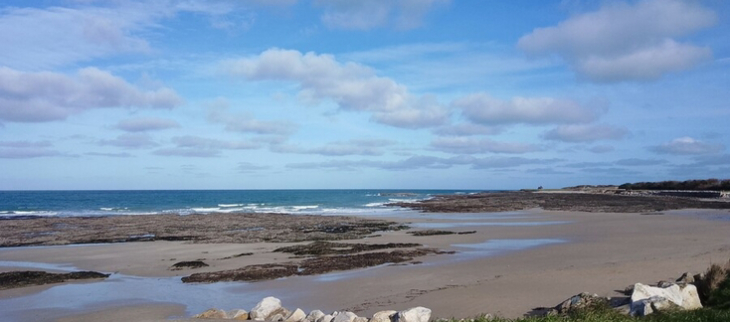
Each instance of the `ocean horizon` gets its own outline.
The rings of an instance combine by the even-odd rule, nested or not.
[[[261,190],[34,190],[0,191],[0,216],[6,217],[25,216],[97,216],[120,215],[170,214],[231,213],[241,212],[250,213],[278,213],[334,215],[366,215],[403,210],[399,208],[385,205],[395,202],[426,200],[436,195],[469,194],[486,190],[439,190],[417,189],[263,189]]]

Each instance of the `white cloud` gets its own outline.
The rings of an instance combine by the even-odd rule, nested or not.
[[[176,121],[172,120],[159,118],[149,117],[143,118],[136,118],[124,120],[120,121],[116,126],[118,129],[129,132],[143,132],[148,131],[161,130],[180,127],[180,126]]]
[[[224,124],[226,131],[246,133],[253,133],[267,135],[276,135],[287,136],[296,131],[297,125],[290,122],[280,121],[266,121],[255,119],[251,114],[237,114],[228,112],[230,105],[228,101],[222,98],[219,98],[209,104],[208,119],[209,122]]]
[[[602,140],[616,140],[623,139],[628,133],[628,129],[621,127],[615,127],[607,125],[597,124],[599,125],[563,125],[549,131],[544,134],[544,139],[568,142],[592,142]]]
[[[56,150],[52,150],[45,148],[40,148],[32,147],[30,148],[22,148],[0,149],[0,158],[7,159],[24,159],[44,157],[48,157],[59,156],[64,155]]]
[[[353,140],[332,142],[322,146],[313,148],[306,148],[299,145],[285,144],[276,144],[271,146],[271,150],[275,152],[284,153],[315,154],[329,156],[344,156],[353,155],[374,156],[378,156],[383,154],[382,148],[394,144],[390,140],[384,140],[361,139],[359,140]]]
[[[700,141],[690,137],[681,137],[660,145],[651,147],[649,149],[657,153],[665,154],[688,155],[694,155],[718,153],[724,150],[725,146],[721,144],[713,144]]]
[[[261,144],[251,141],[227,141],[187,135],[189,136],[173,137],[172,142],[176,144],[178,148],[205,149],[229,149],[233,150],[248,149],[256,149],[261,147]]]
[[[315,6],[324,7],[324,12],[321,17],[322,22],[327,26],[331,28],[365,30],[388,25],[392,20],[396,28],[403,29],[412,29],[420,26],[425,15],[436,5],[449,3],[451,0],[370,0],[366,1],[352,0],[314,0]]]
[[[577,15],[566,20],[553,27],[537,28],[531,33],[520,38],[517,46],[529,54],[538,55],[557,54],[564,58],[575,70],[581,76],[597,82],[612,82],[630,80],[649,80],[656,79],[669,72],[684,70],[691,68],[703,61],[709,60],[712,55],[710,49],[687,44],[678,43],[674,38],[686,36],[696,31],[713,25],[718,20],[715,13],[700,6],[699,2],[676,0],[642,0],[632,5],[621,2],[604,5],[597,11]]]
[[[251,23],[250,19],[243,19],[239,13],[248,11],[243,3],[230,1],[178,0],[140,1],[84,1],[79,5],[64,7],[30,8],[4,8],[0,13],[0,44],[6,44],[0,52],[0,61],[6,66],[27,70],[43,70],[106,57],[130,54],[147,54],[155,52],[146,38],[150,30],[159,30],[161,22],[183,12],[201,14],[210,18],[212,26],[231,28],[242,24],[244,28]],[[273,2],[285,4],[293,1],[277,0]]]
[[[614,151],[616,149],[612,146],[608,145],[596,145],[598,146],[594,146],[588,149],[588,151],[593,153],[597,153],[601,154],[602,153],[606,153]]]
[[[549,164],[561,161],[560,159],[536,159],[516,157],[502,157],[476,158],[469,156],[457,156],[449,158],[444,158],[429,156],[416,155],[405,159],[395,161],[351,160],[334,160],[322,162],[294,163],[286,165],[288,168],[301,169],[333,169],[347,171],[351,171],[360,168],[371,168],[394,171],[420,169],[446,169],[456,166],[470,166],[474,169],[502,169],[519,167],[523,165],[536,164]]]
[[[551,124],[563,124],[588,123],[597,119],[601,113],[600,109],[584,107],[574,100],[549,98],[550,97],[533,98],[515,97],[508,101],[497,99],[483,93],[476,93],[452,101],[452,106],[462,110],[463,114],[471,121],[475,123],[490,125],[513,124],[521,123],[538,125]]]
[[[483,135],[487,135],[498,134],[504,131],[504,127],[494,126],[487,126],[478,124],[468,123],[459,123],[445,126],[435,129],[433,132],[438,135],[445,136],[460,136]]]
[[[114,139],[105,140],[101,140],[97,143],[100,145],[106,145],[119,147],[131,149],[146,148],[154,147],[160,145],[153,141],[151,137],[147,134],[141,133],[129,133],[127,134],[123,134]]]
[[[59,73],[47,72],[24,72],[0,66],[0,120],[15,122],[44,122],[64,119],[70,115],[94,108],[111,108],[115,107],[134,108],[172,108],[181,104],[182,100],[173,90],[164,87],[156,90],[144,91],[128,83],[123,79],[93,67],[80,69],[73,78]]]
[[[336,103],[341,110],[366,111],[373,113],[372,120],[397,127],[420,128],[443,124],[450,114],[431,97],[413,97],[404,86],[389,78],[376,76],[372,69],[362,65],[353,63],[340,63],[332,55],[309,53],[304,54],[294,50],[269,49],[258,56],[226,61],[221,64],[227,73],[254,81],[276,80],[297,82],[299,86],[299,97],[304,100],[314,102],[327,99]]]
[[[535,145],[516,142],[500,142],[489,139],[479,139],[463,137],[446,137],[444,138],[438,138],[432,141],[430,145],[435,149],[440,151],[457,154],[501,153],[518,154],[537,151],[541,149]]]

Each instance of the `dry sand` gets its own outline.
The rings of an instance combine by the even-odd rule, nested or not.
[[[530,210],[506,215],[482,214],[425,214],[391,220],[413,222],[418,226],[460,231],[477,230],[476,234],[415,237],[403,231],[385,233],[381,236],[356,241],[366,243],[415,242],[436,248],[459,251],[453,255],[438,255],[419,258],[424,263],[417,265],[379,267],[321,277],[296,277],[241,285],[241,304],[221,309],[252,308],[256,301],[243,296],[252,292],[283,297],[285,307],[330,310],[351,310],[365,316],[384,309],[403,309],[415,306],[432,308],[434,317],[469,317],[482,313],[490,313],[507,317],[519,317],[540,306],[552,306],[573,295],[585,291],[616,297],[616,291],[636,282],[651,283],[680,276],[684,271],[701,272],[711,263],[726,262],[730,257],[730,213],[726,210],[692,210],[670,211],[660,215],[563,212]],[[0,260],[70,264],[81,269],[148,277],[181,276],[194,272],[223,270],[257,263],[289,261],[288,255],[269,251],[287,244],[258,243],[254,244],[197,244],[157,241],[94,246],[0,249]],[[60,309],[47,309],[40,313],[45,319],[65,316],[65,321],[98,321],[100,316],[124,316],[127,321],[163,319],[190,315],[174,303],[142,306],[138,303],[106,303],[100,307],[86,308],[81,313]],[[554,243],[521,250],[495,253],[473,245],[490,241],[515,246],[522,241],[535,239]],[[211,267],[184,271],[167,270],[175,261],[202,259]],[[0,300],[37,293],[51,286],[0,291]],[[253,251],[253,256],[221,260],[226,256]],[[471,248],[459,247],[458,244],[473,244]],[[532,226],[536,222],[553,224]]]

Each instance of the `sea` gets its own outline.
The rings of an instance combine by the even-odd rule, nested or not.
[[[31,216],[98,216],[121,215],[166,214],[172,213],[183,215],[206,213],[276,213],[338,215],[344,214],[357,215],[380,214],[390,212],[405,211],[401,208],[386,205],[395,202],[405,202],[429,199],[437,195],[468,194],[479,192],[474,190],[389,190],[375,189],[373,190],[135,190],[113,191],[109,190],[69,191],[0,191],[0,217]]]

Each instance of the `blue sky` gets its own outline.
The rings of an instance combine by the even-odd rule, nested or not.
[[[702,178],[727,178],[730,171],[730,38],[730,3],[721,0],[555,1],[413,0],[167,0],[161,1],[70,0],[64,1],[4,1],[0,18],[0,190],[41,189],[246,189],[381,188],[508,189]]]

